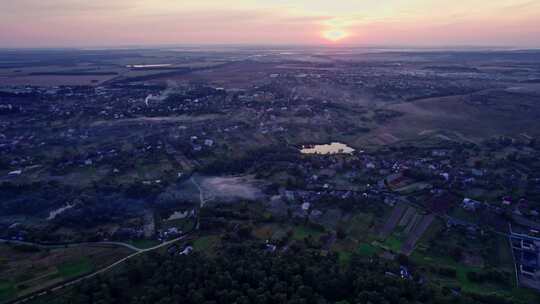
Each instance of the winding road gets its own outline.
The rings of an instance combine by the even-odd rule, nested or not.
[[[84,245],[110,245],[123,247],[127,248],[136,252],[144,250],[144,249],[139,248],[127,243],[121,242],[102,241],[94,242],[85,242],[63,243],[49,243],[51,244],[43,243],[37,243],[33,242],[3,239],[0,238],[0,244],[10,244],[25,245],[34,246],[42,248],[57,248],[76,247]]]

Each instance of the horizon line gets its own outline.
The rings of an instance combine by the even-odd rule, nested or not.
[[[343,49],[346,48],[369,49],[398,49],[421,50],[493,50],[520,51],[533,51],[540,50],[540,46],[522,46],[500,45],[468,45],[464,44],[448,45],[400,45],[356,44],[339,44],[335,43],[321,44],[312,44],[306,43],[302,44],[288,43],[271,44],[251,43],[181,43],[175,44],[151,44],[147,45],[131,44],[105,45],[83,46],[84,45],[48,46],[0,46],[0,51],[11,50],[124,50],[128,49],[137,50],[142,50],[147,49],[151,50],[160,49],[181,48],[185,47],[190,48],[204,47],[211,48],[227,47],[232,48],[270,48],[275,47],[298,48],[308,47],[313,48]]]

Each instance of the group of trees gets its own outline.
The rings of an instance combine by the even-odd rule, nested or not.
[[[478,283],[488,282],[498,284],[507,284],[510,280],[510,274],[506,272],[493,269],[489,270],[483,271],[482,272],[472,271],[467,273],[467,276],[470,281]]]
[[[70,187],[61,185],[56,182],[50,182],[46,183],[42,182],[34,182],[30,184],[20,184],[9,182],[2,182],[0,185],[0,213],[2,215],[13,215],[17,214],[34,215],[43,214],[44,210],[60,205],[64,203],[57,193],[68,195],[73,191]]]
[[[178,303],[215,304],[238,303],[367,303],[511,303],[498,298],[484,299],[480,297],[473,298],[464,295],[458,296],[419,283],[415,280],[403,279],[396,275],[389,275],[397,266],[391,263],[374,258],[367,260],[355,255],[351,259],[350,265],[346,268],[339,264],[336,254],[321,255],[319,251],[294,248],[280,254],[267,252],[261,244],[247,243],[238,245],[226,245],[215,258],[199,253],[186,256],[170,256],[151,254],[129,264],[121,271],[113,275],[103,276],[79,286],[66,296],[43,300],[59,304],[114,303],[156,303],[161,304]]]
[[[221,158],[217,159],[201,168],[200,167],[200,172],[207,174],[235,174],[244,173],[249,169],[254,168],[254,172],[260,177],[264,176],[276,166],[280,166],[280,163],[285,163],[289,162],[293,163],[298,162],[301,156],[299,154],[297,150],[286,146],[267,146],[255,149],[246,152],[244,156],[229,158],[230,159]]]

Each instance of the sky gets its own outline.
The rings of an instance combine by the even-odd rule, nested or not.
[[[185,45],[189,44],[314,45],[403,46],[435,47],[454,46],[494,46],[523,48],[540,47],[540,0],[0,0],[0,47],[67,47]]]

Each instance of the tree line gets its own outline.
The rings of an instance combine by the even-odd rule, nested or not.
[[[226,244],[217,252],[211,256],[196,252],[188,256],[150,254],[130,263],[120,271],[114,274],[100,277],[80,285],[66,295],[52,299],[44,299],[43,303],[72,304],[88,304],[125,303],[144,304],[148,303],[167,304],[179,303],[188,304],[227,304],[231,303],[246,304],[252,303],[269,304],[337,303],[342,304],[365,303],[381,304],[392,303],[404,304],[411,303],[492,303],[511,304],[510,300],[494,296],[484,296],[454,293],[450,290],[433,287],[417,276],[405,279],[399,275],[399,267],[397,263],[373,257],[368,259],[354,254],[346,267],[339,263],[337,254],[333,253],[326,254],[300,247],[292,247],[284,252],[269,252],[262,243],[249,242],[242,244]]]

